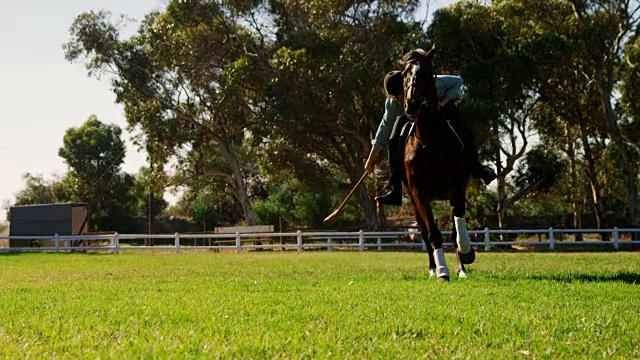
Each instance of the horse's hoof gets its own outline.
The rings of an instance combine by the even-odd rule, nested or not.
[[[435,276],[436,276],[436,270],[434,269],[429,269],[429,278],[431,278]]]
[[[438,278],[438,282],[450,281],[450,277],[447,275],[443,276],[442,276]]]
[[[462,269],[458,269],[458,277],[461,278],[465,278],[467,277],[467,273],[463,270]]]
[[[467,253],[465,254],[459,253],[461,263],[466,265],[474,263],[475,259],[475,252],[473,248],[471,248],[471,250]]]

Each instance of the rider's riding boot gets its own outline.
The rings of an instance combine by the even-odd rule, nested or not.
[[[397,160],[398,156],[389,156],[390,177],[387,184],[383,189],[383,195],[375,196],[375,200],[385,205],[402,206],[402,182],[401,169],[399,165]],[[390,150],[390,153],[394,152]]]
[[[460,133],[460,135],[464,144],[464,156],[466,161],[470,168],[472,178],[481,179],[487,185],[497,178],[497,176],[493,170],[489,167],[481,164],[478,157],[478,151],[473,134],[462,119],[456,106],[450,101],[445,107],[445,116],[452,121],[455,127]]]
[[[488,185],[498,177],[493,170],[489,167],[481,164],[478,158],[478,154],[477,149],[473,141],[468,141],[465,147],[465,157],[467,162],[470,166],[471,172],[471,176],[474,178],[483,180],[486,185]]]
[[[376,197],[375,196],[375,200],[385,205],[402,206],[402,185],[400,179],[395,179],[400,177],[394,174],[397,172],[392,172],[388,183],[383,190],[385,193]]]

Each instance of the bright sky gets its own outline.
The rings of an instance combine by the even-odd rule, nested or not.
[[[121,106],[117,105],[108,81],[88,77],[82,65],[69,63],[65,60],[62,46],[68,39],[68,29],[75,17],[84,11],[104,9],[116,14],[126,14],[138,20],[150,11],[162,8],[166,0],[23,0],[18,1],[0,0],[0,7],[0,154],[0,203],[12,199],[24,186],[22,175],[27,172],[43,175],[47,179],[51,179],[54,174],[63,175],[68,168],[57,154],[66,130],[71,127],[80,126],[92,113],[105,123],[114,123],[125,129],[126,123]],[[127,149],[123,170],[134,174],[146,161],[146,155],[131,144],[129,140],[130,134],[125,134]],[[430,0],[429,12],[449,4],[454,0]],[[0,222],[5,221],[5,212],[0,210]],[[423,6],[419,13],[422,17],[427,8]]]

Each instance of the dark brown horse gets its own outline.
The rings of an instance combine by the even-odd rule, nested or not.
[[[463,144],[449,121],[444,117],[440,107],[435,84],[436,79],[433,64],[434,48],[427,52],[420,49],[414,50],[404,55],[406,66],[403,73],[405,93],[405,113],[413,123],[414,135],[409,137],[404,152],[404,160],[406,175],[405,182],[422,237],[428,248],[430,273],[437,275],[439,280],[450,280],[450,275],[445,260],[442,248],[442,235],[436,224],[431,206],[432,200],[448,200],[453,208],[454,227],[452,237],[457,240],[452,242],[459,264],[457,273],[461,277],[467,277],[464,265],[474,263],[475,253],[471,245],[464,218],[467,186],[470,178],[470,173],[463,156]]]

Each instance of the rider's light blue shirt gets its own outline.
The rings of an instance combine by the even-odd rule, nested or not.
[[[403,105],[392,99],[386,97],[385,106],[385,111],[383,117],[377,130],[375,138],[372,142],[373,146],[380,149],[386,146],[388,143],[396,118],[404,113]],[[459,76],[447,75],[436,75],[436,90],[439,99],[454,99],[460,97],[462,94],[463,79]]]

